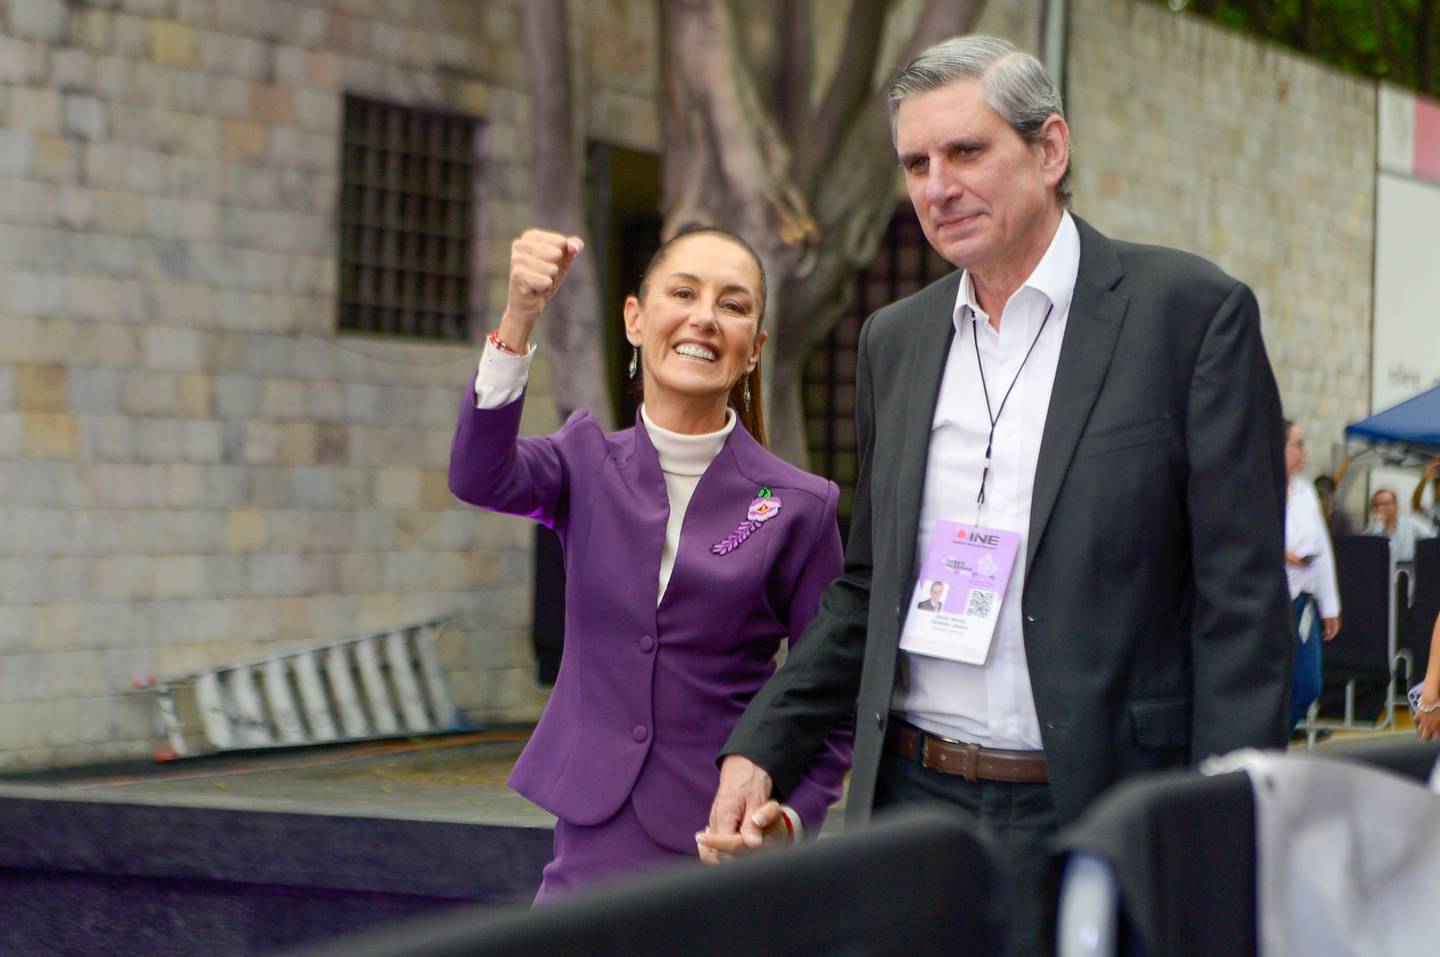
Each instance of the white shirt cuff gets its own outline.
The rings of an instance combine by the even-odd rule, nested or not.
[[[476,408],[483,410],[497,409],[517,400],[522,394],[528,381],[528,373],[537,348],[537,344],[531,343],[525,356],[504,352],[487,339],[480,360],[475,381]]]

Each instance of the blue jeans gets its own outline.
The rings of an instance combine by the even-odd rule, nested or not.
[[[1303,593],[1293,601],[1297,648],[1290,706],[1290,729],[1293,733],[1303,719],[1310,705],[1319,697],[1322,686],[1322,621],[1313,597],[1308,593]],[[1313,610],[1306,640],[1300,640],[1299,627],[1307,606]]]

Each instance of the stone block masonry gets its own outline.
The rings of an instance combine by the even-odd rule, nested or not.
[[[528,651],[530,536],[527,524],[457,505],[444,478],[456,406],[475,365],[475,347],[337,335],[334,322],[343,95],[349,93],[477,114],[490,128],[487,194],[507,198],[481,218],[490,232],[475,243],[477,263],[529,222],[528,114],[519,44],[520,0],[357,3],[344,0],[8,0],[0,5],[0,770],[146,755],[154,744],[147,705],[127,691],[132,673],[188,671],[287,646],[459,611],[465,626],[442,642],[460,707],[475,720],[532,720],[543,703]],[[614,141],[653,151],[659,138],[653,73],[593,79]],[[531,391],[527,430],[557,426],[543,372]],[[637,4],[627,37],[653,46],[654,25]]]
[[[1115,237],[1178,247],[1203,255],[1252,287],[1261,304],[1263,331],[1287,414],[1301,423],[1309,439],[1313,467],[1329,469],[1331,443],[1341,440],[1344,426],[1368,413],[1373,283],[1376,126],[1376,85],[1188,15],[1174,16],[1158,5],[1128,0],[1082,0],[1072,8],[1068,110],[1073,130],[1075,210]]]
[[[0,0],[0,770],[148,754],[154,742],[147,704],[127,691],[130,673],[194,670],[308,640],[337,637],[457,610],[466,625],[441,643],[459,706],[476,719],[534,719],[543,703],[529,655],[531,530],[525,523],[457,506],[445,490],[445,469],[458,395],[473,372],[476,348],[342,335],[335,332],[343,95],[470,112],[485,120],[485,208],[474,254],[489,329],[504,298],[507,241],[531,221],[531,141],[521,42],[522,0]],[[1075,136],[1076,210],[1115,236],[1193,249],[1255,287],[1285,402],[1312,436],[1331,435],[1365,409],[1373,244],[1374,87],[1191,18],[1131,0],[1078,0],[1072,10],[1068,99]],[[648,1],[571,5],[587,137],[634,150],[659,150],[657,22]],[[1037,4],[991,0],[980,27],[1035,48]],[[543,352],[530,389],[526,432],[556,427]]]

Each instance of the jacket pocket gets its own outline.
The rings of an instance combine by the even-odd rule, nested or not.
[[[1175,429],[1174,416],[1166,415],[1159,418],[1085,434],[1081,437],[1076,450],[1076,460],[1090,458],[1168,439],[1173,435]]]
[[[1191,739],[1191,723],[1192,699],[1187,697],[1132,702],[1128,707],[1135,742],[1139,747],[1153,749],[1175,749],[1188,747]]]

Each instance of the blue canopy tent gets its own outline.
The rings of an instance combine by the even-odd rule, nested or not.
[[[1375,453],[1386,465],[1401,467],[1419,467],[1440,454],[1440,384],[1401,403],[1348,426],[1345,431],[1348,458],[1352,459],[1367,452]]]

